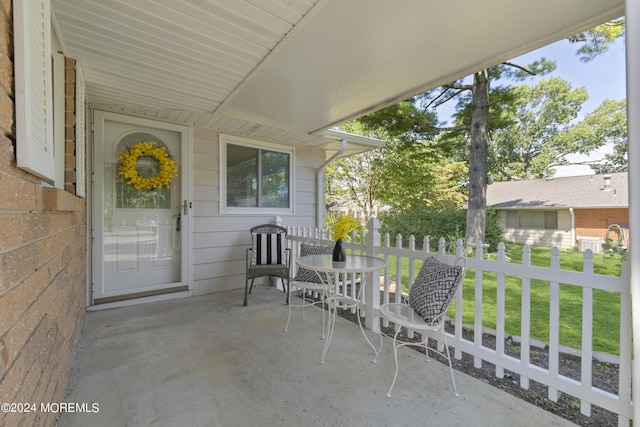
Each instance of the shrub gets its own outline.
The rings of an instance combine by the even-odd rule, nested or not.
[[[388,232],[392,240],[400,233],[403,237],[403,245],[408,244],[408,238],[411,234],[415,235],[417,248],[422,250],[423,236],[430,236],[430,250],[435,251],[440,237],[444,237],[447,242],[453,242],[459,239],[465,240],[467,210],[461,209],[454,209],[446,208],[428,209],[424,208],[401,212],[389,212],[380,217],[382,235]],[[486,222],[485,243],[489,244],[489,251],[496,251],[498,243],[502,240],[502,231],[498,222],[498,215],[493,211],[487,211]]]
[[[499,220],[499,216],[496,210],[488,210],[486,215],[485,232],[485,243],[489,244],[489,252],[497,252],[497,247],[499,243],[504,241],[503,234],[504,236],[504,230],[500,227]]]

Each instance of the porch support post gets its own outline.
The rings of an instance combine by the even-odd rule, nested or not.
[[[317,210],[316,225],[317,229],[323,229],[326,224],[326,167],[340,156],[346,150],[348,141],[345,139],[341,139],[341,146],[337,152],[335,153],[320,166],[316,172],[316,206]]]
[[[365,286],[365,326],[378,334],[380,331],[379,311],[380,303],[380,271],[375,271],[367,274]],[[380,248],[380,222],[373,216],[367,224],[366,255],[371,256],[377,256],[375,248]]]
[[[630,280],[632,307],[633,348],[635,356],[633,360],[632,373],[632,385],[633,417],[634,425],[640,423],[640,278],[640,216],[640,164],[640,3],[636,0],[626,0],[626,11],[625,15],[626,23],[626,77],[627,99],[628,156],[629,228],[630,241],[629,252],[631,269]],[[639,248],[633,248],[635,244]]]

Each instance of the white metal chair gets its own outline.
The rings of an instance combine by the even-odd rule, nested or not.
[[[289,288],[289,295],[288,299],[289,303],[288,318],[284,331],[288,331],[289,323],[290,325],[292,307],[301,307],[302,311],[302,317],[305,317],[304,311],[306,306],[323,305],[329,291],[328,284],[332,282],[321,276],[327,273],[320,273],[302,268],[298,268],[295,278],[290,281]],[[332,254],[333,250],[332,246],[310,243],[301,243],[299,257],[318,254]],[[301,304],[294,304],[295,299],[291,299],[295,288],[301,293]],[[325,310],[322,309],[323,320],[322,339],[325,339]],[[320,296],[319,300],[307,298],[309,292],[315,293]]]
[[[393,341],[395,364],[395,374],[389,390],[386,395],[390,397],[398,375],[398,348],[405,346],[415,346],[424,348],[429,361],[429,351],[439,352],[428,346],[429,333],[434,332],[441,334],[444,345],[444,356],[448,362],[451,374],[454,395],[459,396],[456,385],[444,326],[446,313],[462,282],[466,273],[466,258],[461,252],[461,246],[456,250],[460,253],[453,255],[446,255],[447,249],[443,246],[438,253],[428,257],[425,261],[410,290],[407,303],[391,303],[381,305],[379,309],[380,318],[393,322],[395,329]],[[419,342],[402,341],[397,338],[402,328],[419,333],[422,337]],[[380,337],[380,344],[374,359],[375,363],[382,348],[383,338],[381,332]]]
[[[290,277],[291,251],[286,246],[286,238],[287,232],[286,228],[275,224],[261,224],[250,229],[252,240],[252,247],[246,250],[246,268],[244,306],[247,306],[248,300],[248,295],[252,290],[255,278],[265,276],[274,276],[282,279],[284,283],[284,290],[287,296],[287,303],[289,294],[288,292]]]

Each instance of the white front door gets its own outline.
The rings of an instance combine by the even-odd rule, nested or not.
[[[188,289],[188,249],[189,229],[188,164],[189,128],[176,125],[105,112],[96,111],[94,115],[93,186],[93,287],[92,303],[100,303]],[[154,147],[164,147],[166,154],[178,167],[177,176],[172,179],[169,188],[137,189],[125,180],[119,172],[119,154],[141,142],[155,142]],[[139,175],[146,178],[157,176],[161,164],[153,157],[140,156],[135,167]]]

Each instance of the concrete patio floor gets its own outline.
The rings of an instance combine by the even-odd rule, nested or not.
[[[393,353],[390,341],[386,342],[377,364],[371,363],[373,356],[357,325],[343,319],[338,323],[325,365],[318,362],[325,341],[321,340],[321,311],[317,308],[306,310],[306,319],[297,310],[287,333],[283,331],[287,316],[284,294],[272,287],[255,286],[247,307],[242,306],[243,291],[239,290],[86,313],[64,402],[97,404],[98,412],[63,413],[58,420],[58,427],[145,426],[343,426],[569,426],[573,424],[465,374],[455,371],[460,398],[453,397],[448,366],[437,361],[427,362],[424,355],[407,348],[400,349],[400,374],[391,398],[385,396],[393,375]],[[369,330],[370,338],[378,338]]]

